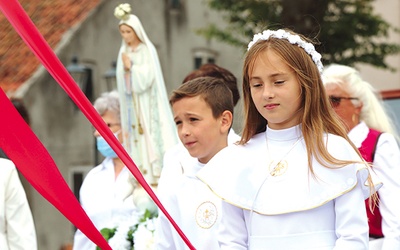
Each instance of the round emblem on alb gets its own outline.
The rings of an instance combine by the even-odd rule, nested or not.
[[[211,228],[215,223],[218,217],[218,212],[216,207],[212,202],[208,201],[206,201],[199,205],[196,211],[195,217],[196,221],[197,224],[201,227],[207,229]]]

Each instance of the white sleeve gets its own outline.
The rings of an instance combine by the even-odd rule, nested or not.
[[[221,249],[239,250],[243,249],[244,250],[248,248],[248,234],[244,214],[242,209],[230,204],[223,201],[222,204],[222,212],[221,222],[218,229],[218,239]]]
[[[164,154],[163,163],[164,166],[162,170],[158,185],[157,191],[159,199],[164,207],[170,214],[172,216],[170,212],[174,207],[170,205],[174,203],[171,201],[174,197],[173,192],[169,190],[174,187],[172,186],[175,184],[174,180],[176,177],[174,171],[173,172],[174,167],[172,163],[178,161],[173,157],[176,157],[175,146]],[[163,212],[159,209],[158,213],[158,217],[156,221],[155,240],[155,250],[170,250],[179,249],[176,245],[176,234],[175,230],[170,222]]]
[[[379,204],[379,209],[382,216],[382,230],[385,237],[382,250],[400,249],[400,203],[399,199],[400,195],[400,151],[397,143],[395,139],[391,134],[383,133],[379,138],[374,160],[373,165],[373,169],[384,185],[378,191],[380,201]]]
[[[27,200],[25,192],[18,176],[17,170],[13,166],[9,175],[8,182],[6,185],[5,199],[4,203],[7,229],[7,238],[10,250],[25,249],[30,249],[34,250],[37,249],[37,243],[35,227],[30,208]]]
[[[334,200],[335,205],[336,225],[336,234],[338,238],[336,242],[334,250],[345,249],[361,250],[368,249],[369,231],[365,203],[362,188],[363,182],[362,184],[359,178],[357,185],[347,193],[340,196]]]
[[[178,248],[175,245],[174,237],[173,233],[171,229],[173,229],[171,224],[168,219],[164,214],[163,212],[159,211],[159,215],[156,222],[155,239],[155,248],[153,249],[160,250],[173,250]]]
[[[159,208],[158,217],[156,221],[155,240],[155,250],[178,250],[189,249],[186,245],[181,237],[168,219],[163,212]],[[182,231],[182,228],[179,222],[179,215],[180,211],[177,206],[178,202],[173,192],[171,193],[164,193],[158,196],[163,205],[175,222],[180,228]]]
[[[163,161],[163,169],[162,167],[160,178],[159,178],[157,190],[158,190],[158,196],[159,196],[166,192],[166,189],[170,188],[171,184],[175,183],[170,180],[177,177],[175,171],[174,173],[174,169],[177,167],[173,165],[180,162],[177,159],[179,152],[178,146],[176,145],[164,152]]]

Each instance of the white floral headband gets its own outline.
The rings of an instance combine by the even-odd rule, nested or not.
[[[119,19],[121,20],[125,20],[129,19],[131,11],[131,7],[129,3],[124,3],[117,6],[114,11],[114,16]]]
[[[275,31],[271,30],[265,30],[261,33],[255,34],[252,41],[248,44],[248,51],[257,41],[262,40],[267,40],[271,37],[277,38],[280,39],[285,39],[291,43],[292,44],[296,44],[300,47],[302,48],[309,54],[316,65],[321,75],[323,70],[323,65],[321,61],[321,55],[315,50],[314,45],[310,43],[305,41],[298,35],[294,35],[282,29],[280,29]]]

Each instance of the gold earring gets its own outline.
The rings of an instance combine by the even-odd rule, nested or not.
[[[356,123],[356,114],[353,114],[352,117],[352,122],[355,123]]]

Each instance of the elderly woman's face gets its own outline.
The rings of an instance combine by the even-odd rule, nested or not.
[[[140,41],[140,40],[137,35],[135,31],[129,26],[124,24],[122,24],[121,26],[120,24],[119,30],[122,37],[126,44],[128,44],[128,46],[130,46],[136,43],[138,42],[136,41]]]
[[[113,133],[115,133],[121,130],[121,125],[120,121],[115,113],[111,111],[107,111],[101,116],[104,122],[105,122],[112,132]],[[97,130],[94,132],[94,136],[96,137],[101,136],[99,132]],[[118,136],[119,141],[122,142],[122,133],[119,133]]]
[[[359,116],[363,105],[357,105],[359,106],[354,105],[350,98],[354,98],[347,93],[342,87],[341,85],[335,84],[326,84],[325,87],[327,95],[330,97],[331,103],[335,111],[340,117],[346,126],[348,131],[349,131],[359,123]]]

